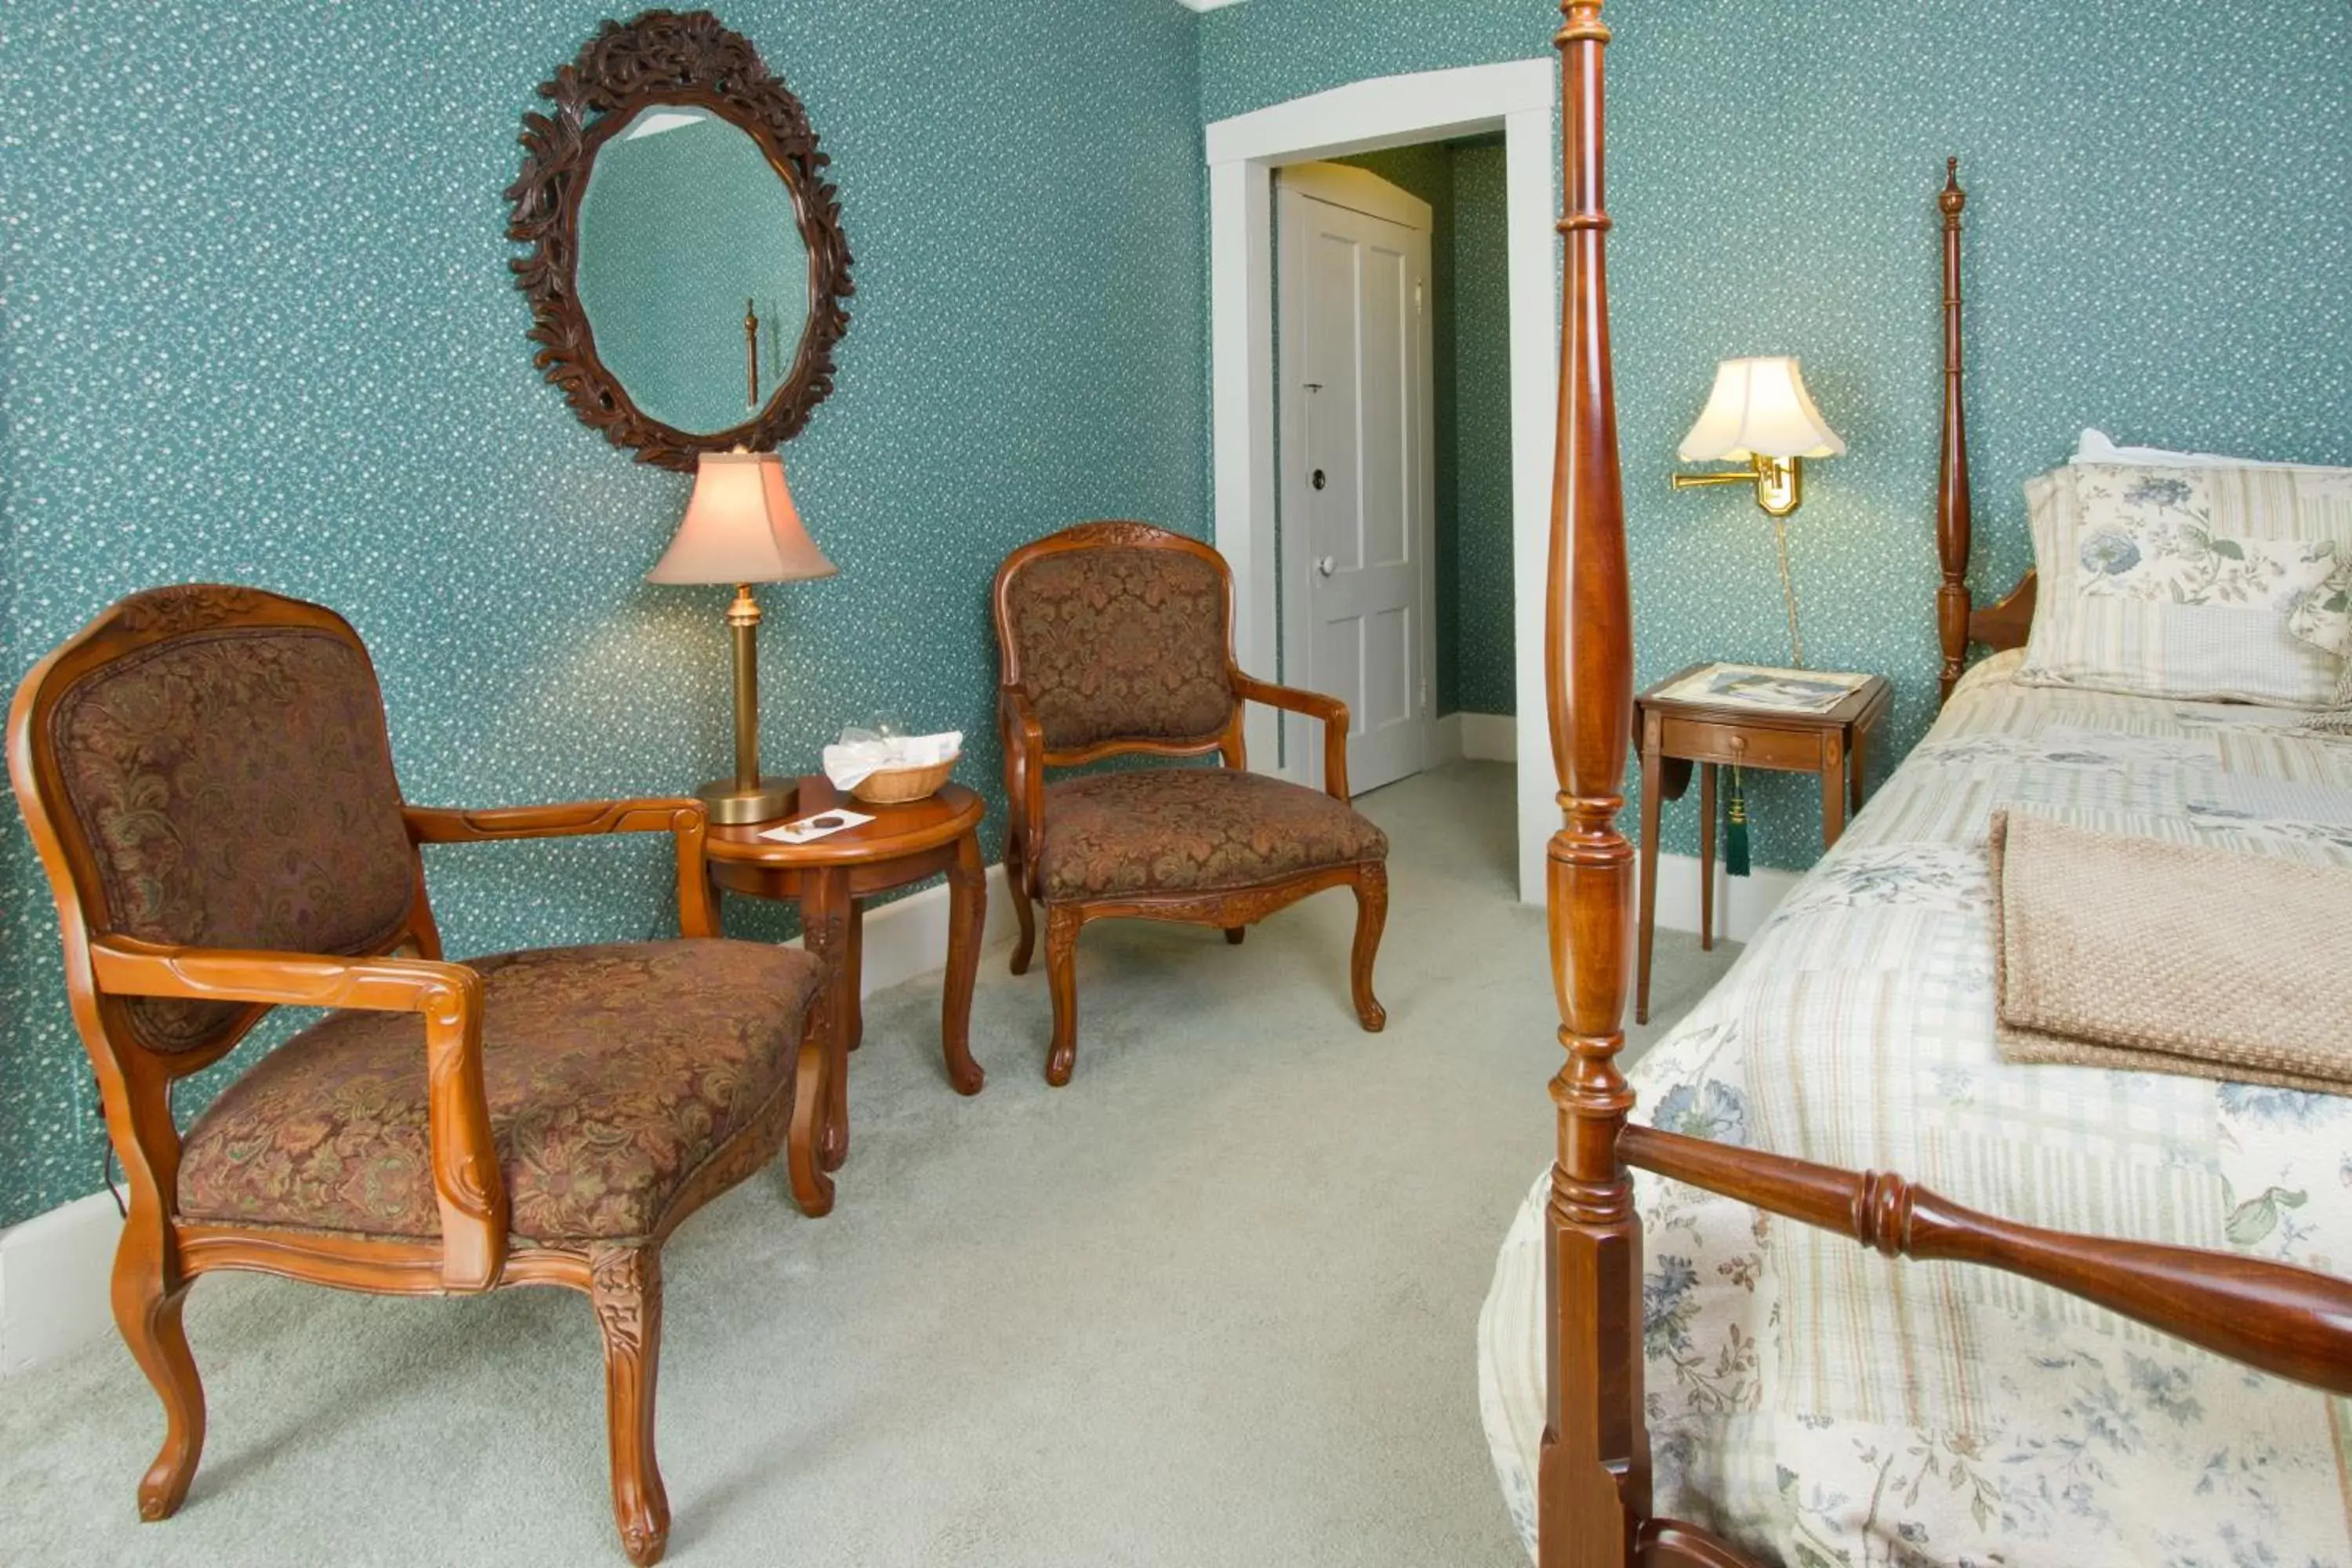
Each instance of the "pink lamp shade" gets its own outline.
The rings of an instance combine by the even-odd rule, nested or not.
[[[648,581],[668,584],[734,584],[817,579],[838,573],[806,533],[787,487],[783,465],[776,453],[707,452],[699,458],[695,486],[682,522],[670,545],[647,575]]]

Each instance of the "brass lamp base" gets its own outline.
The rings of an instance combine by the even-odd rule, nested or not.
[[[755,787],[745,788],[730,778],[706,783],[695,792],[706,805],[711,824],[732,826],[774,821],[788,814],[796,788],[795,780],[762,775]]]

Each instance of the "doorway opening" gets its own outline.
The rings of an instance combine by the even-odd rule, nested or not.
[[[1541,620],[1556,397],[1556,88],[1553,61],[1538,59],[1367,80],[1209,125],[1215,542],[1235,574],[1236,652],[1243,666],[1346,696],[1351,707],[1350,776],[1362,788],[1465,752],[1514,759],[1512,820],[1519,897],[1541,901],[1544,846],[1558,820],[1543,728]],[[1414,199],[1405,168],[1414,158],[1483,156],[1500,186],[1502,345],[1494,362],[1480,363],[1480,436],[1492,441],[1474,482],[1488,485],[1497,525],[1477,568],[1476,626],[1464,642],[1463,550],[1439,584],[1447,542],[1461,546],[1460,367],[1454,366],[1455,418],[1446,438],[1454,539],[1440,538],[1436,321],[1428,314],[1436,254],[1433,211],[1426,219],[1422,317],[1412,317],[1407,223],[1396,224],[1394,195]],[[1345,314],[1324,318],[1319,347],[1305,316],[1277,321],[1277,271],[1327,242],[1326,270],[1353,269]],[[1309,783],[1320,761],[1305,734],[1285,736],[1276,715],[1254,710],[1248,741],[1255,764]],[[1359,482],[1368,456],[1395,480],[1395,503],[1342,490],[1334,455]],[[1341,346],[1353,409],[1309,408],[1337,385],[1326,351]],[[1433,384],[1418,413],[1398,378],[1417,351]],[[1277,172],[1298,235],[1278,245]],[[1276,364],[1322,368],[1313,394]],[[1466,706],[1461,658],[1472,647],[1480,662]],[[1372,224],[1351,239],[1333,235],[1349,214]],[[1366,376],[1365,343],[1397,374]],[[1285,451],[1318,460],[1286,465]]]
[[[1280,679],[1341,697],[1351,707],[1349,776],[1360,793],[1460,759],[1507,764],[1515,756],[1507,225],[1504,137],[1489,133],[1281,167],[1276,171],[1277,561]],[[1320,784],[1317,741],[1296,718],[1284,721],[1283,757],[1300,759],[1307,783]]]

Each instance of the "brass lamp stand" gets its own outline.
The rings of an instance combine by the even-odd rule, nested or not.
[[[706,783],[696,792],[708,806],[712,823],[728,825],[767,821],[782,816],[788,808],[793,787],[792,780],[761,774],[759,754],[758,721],[757,631],[762,614],[749,583],[740,583],[725,616],[731,636],[733,673],[734,772],[731,779]]]
[[[806,534],[786,485],[783,466],[776,454],[739,451],[701,455],[693,494],[677,536],[647,578],[652,582],[736,585],[726,616],[732,649],[734,776],[705,784],[698,791],[714,823],[729,825],[771,821],[784,815],[792,800],[793,781],[762,775],[760,764],[757,630],[763,615],[751,589],[753,583],[809,580],[835,575],[837,570]]]

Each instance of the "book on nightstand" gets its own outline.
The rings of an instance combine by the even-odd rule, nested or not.
[[[1717,663],[1699,668],[1653,694],[1653,700],[1798,713],[1827,713],[1872,679],[1865,674]]]

